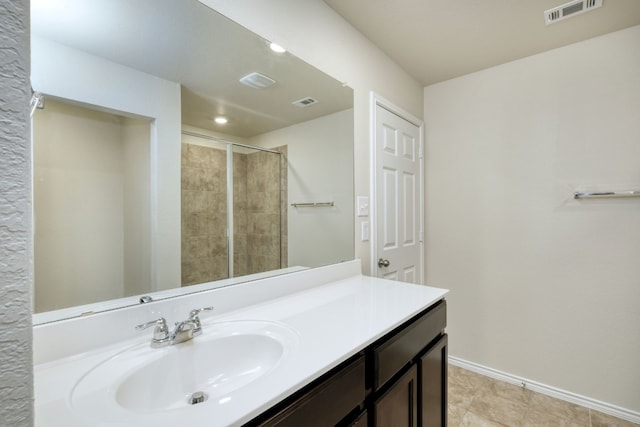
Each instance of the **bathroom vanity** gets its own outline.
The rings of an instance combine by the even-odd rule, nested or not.
[[[446,322],[446,302],[442,299],[412,319],[386,335],[324,376],[250,422],[246,426],[328,426],[337,425],[391,427],[414,426],[446,426],[447,366],[447,335],[443,333]],[[369,416],[373,420],[370,425]]]
[[[213,426],[323,426],[332,425],[375,426],[446,426],[446,290],[362,276],[358,260],[141,305],[37,326],[34,332],[36,426],[172,426],[188,424]],[[136,331],[134,326],[165,316],[171,324],[184,320],[191,309],[215,306],[213,312],[200,312],[202,334],[179,344],[151,347],[152,330]]]

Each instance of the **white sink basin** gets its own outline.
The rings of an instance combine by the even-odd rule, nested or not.
[[[116,421],[146,414],[180,410],[192,410],[196,406],[207,405],[213,402],[222,403],[242,388],[257,381],[266,381],[295,350],[298,340],[296,333],[284,325],[271,322],[255,321],[234,321],[203,325],[203,334],[185,343],[161,348],[152,348],[147,344],[138,345],[123,351],[97,365],[79,380],[71,392],[70,403],[76,413],[93,418]],[[193,394],[198,392],[204,393],[206,401],[193,405],[190,401]]]

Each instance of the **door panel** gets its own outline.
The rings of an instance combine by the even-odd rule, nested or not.
[[[383,173],[383,192],[386,202],[383,208],[382,215],[383,237],[382,244],[385,249],[394,249],[398,247],[397,231],[398,199],[398,184],[397,171],[389,168],[384,168]]]
[[[396,281],[401,280],[398,276],[398,272],[396,271],[391,271],[393,272],[383,274],[381,277],[388,280],[394,280]]]
[[[423,171],[420,128],[406,120],[380,106],[376,106],[375,159],[375,185],[376,191],[375,200],[376,240],[375,259],[383,261],[377,269],[378,277],[418,283],[422,280],[422,188]]]
[[[409,134],[405,133],[402,133],[403,146],[404,150],[403,154],[404,158],[412,162],[416,160],[417,154],[416,156],[417,141],[414,135]]]
[[[396,155],[397,150],[397,146],[396,129],[393,125],[388,125],[382,122],[383,131],[382,148],[388,153],[392,155]]]
[[[416,270],[414,267],[409,267],[404,269],[402,281],[412,283],[417,283]]]
[[[416,189],[416,180],[415,174],[403,172],[403,185],[402,194],[404,195],[403,200],[403,207],[404,217],[401,223],[403,226],[403,242],[404,246],[415,245],[417,236],[416,231],[415,199],[411,195],[416,194],[415,187]]]

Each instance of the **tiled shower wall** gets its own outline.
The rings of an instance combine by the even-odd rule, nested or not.
[[[192,284],[227,278],[226,231],[226,152],[206,147],[189,144],[182,144],[181,169],[181,212],[182,218],[181,242],[182,264],[182,285]]]
[[[234,277],[271,270],[286,266],[286,234],[281,236],[280,230],[286,230],[286,185],[281,188],[280,183],[282,179],[281,168],[286,173],[285,162],[280,162],[280,156],[263,152],[257,152],[249,154],[234,153]],[[228,277],[226,236],[226,151],[218,149],[190,144],[182,144],[182,284],[187,285],[223,279]]]
[[[246,181],[247,185],[246,193],[247,197],[247,269],[248,274],[274,270],[286,265],[286,258],[282,258],[281,263],[282,251],[281,244],[286,241],[286,236],[281,236],[281,230],[286,230],[286,225],[282,228],[281,217],[286,217],[286,206],[281,205],[281,200],[286,201],[286,196],[281,198],[281,166],[280,156],[266,152],[257,152],[246,155],[247,167]],[[286,190],[286,184],[282,188]],[[286,167],[283,172],[286,174]]]

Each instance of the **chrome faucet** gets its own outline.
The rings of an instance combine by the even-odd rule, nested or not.
[[[202,328],[199,314],[203,311],[211,311],[214,307],[205,307],[198,309],[194,309],[190,311],[188,319],[180,322],[176,322],[174,330],[170,332],[165,318],[161,317],[159,319],[135,326],[135,330],[141,330],[146,329],[155,325],[151,346],[155,348],[169,345],[173,345],[188,341],[202,333]]]

